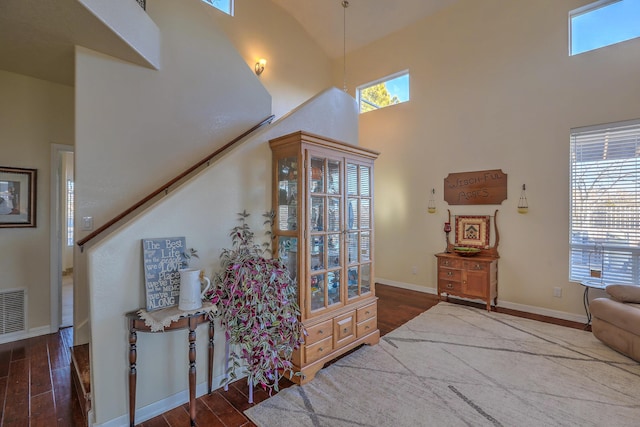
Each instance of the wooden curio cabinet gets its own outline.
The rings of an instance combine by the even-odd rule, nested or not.
[[[302,372],[302,377],[294,377],[294,381],[301,383],[309,382],[326,362],[363,343],[374,344],[380,340],[377,325],[377,301],[374,284],[373,233],[373,165],[378,153],[370,150],[304,132],[297,132],[270,141],[273,157],[273,207],[275,214],[273,233],[275,254],[285,262],[296,281],[302,321],[308,334],[303,345],[294,354],[293,361],[296,371]]]

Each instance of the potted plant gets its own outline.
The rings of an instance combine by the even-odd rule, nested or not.
[[[253,385],[259,385],[270,392],[274,390],[278,391],[279,372],[295,375],[291,361],[293,351],[299,347],[303,340],[303,327],[299,320],[300,310],[296,300],[297,296],[296,283],[292,280],[286,267],[280,260],[272,258],[269,241],[259,245],[254,242],[254,234],[247,223],[248,213],[244,211],[239,214],[240,225],[233,228],[231,233],[232,247],[221,252],[221,271],[214,276],[215,286],[208,296],[212,303],[218,306],[218,315],[225,330],[227,346],[233,345],[234,349],[228,356],[231,363],[223,384],[227,384],[237,378],[236,372],[244,363],[250,388],[249,403],[253,402]],[[265,224],[273,225],[273,214],[267,213]]]

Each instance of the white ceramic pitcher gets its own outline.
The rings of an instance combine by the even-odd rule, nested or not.
[[[202,274],[202,281],[201,283],[201,271],[198,269],[179,269],[180,279],[180,288],[178,309],[186,311],[198,309],[202,307],[202,300],[206,291],[208,290],[211,284],[210,279]],[[206,282],[204,290],[201,289],[202,286],[202,282]]]

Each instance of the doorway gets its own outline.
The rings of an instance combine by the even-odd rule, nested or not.
[[[74,283],[73,276],[74,240],[74,159],[73,146],[53,144],[51,160],[51,296],[51,332],[57,332],[60,328],[73,326],[73,297]]]

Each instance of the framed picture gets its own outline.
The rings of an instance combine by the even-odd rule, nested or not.
[[[456,216],[455,231],[455,244],[458,246],[464,246],[485,249],[489,247],[489,234],[490,216]]]
[[[5,167],[0,167],[0,228],[19,227],[36,227],[36,191],[37,169],[29,169]]]

